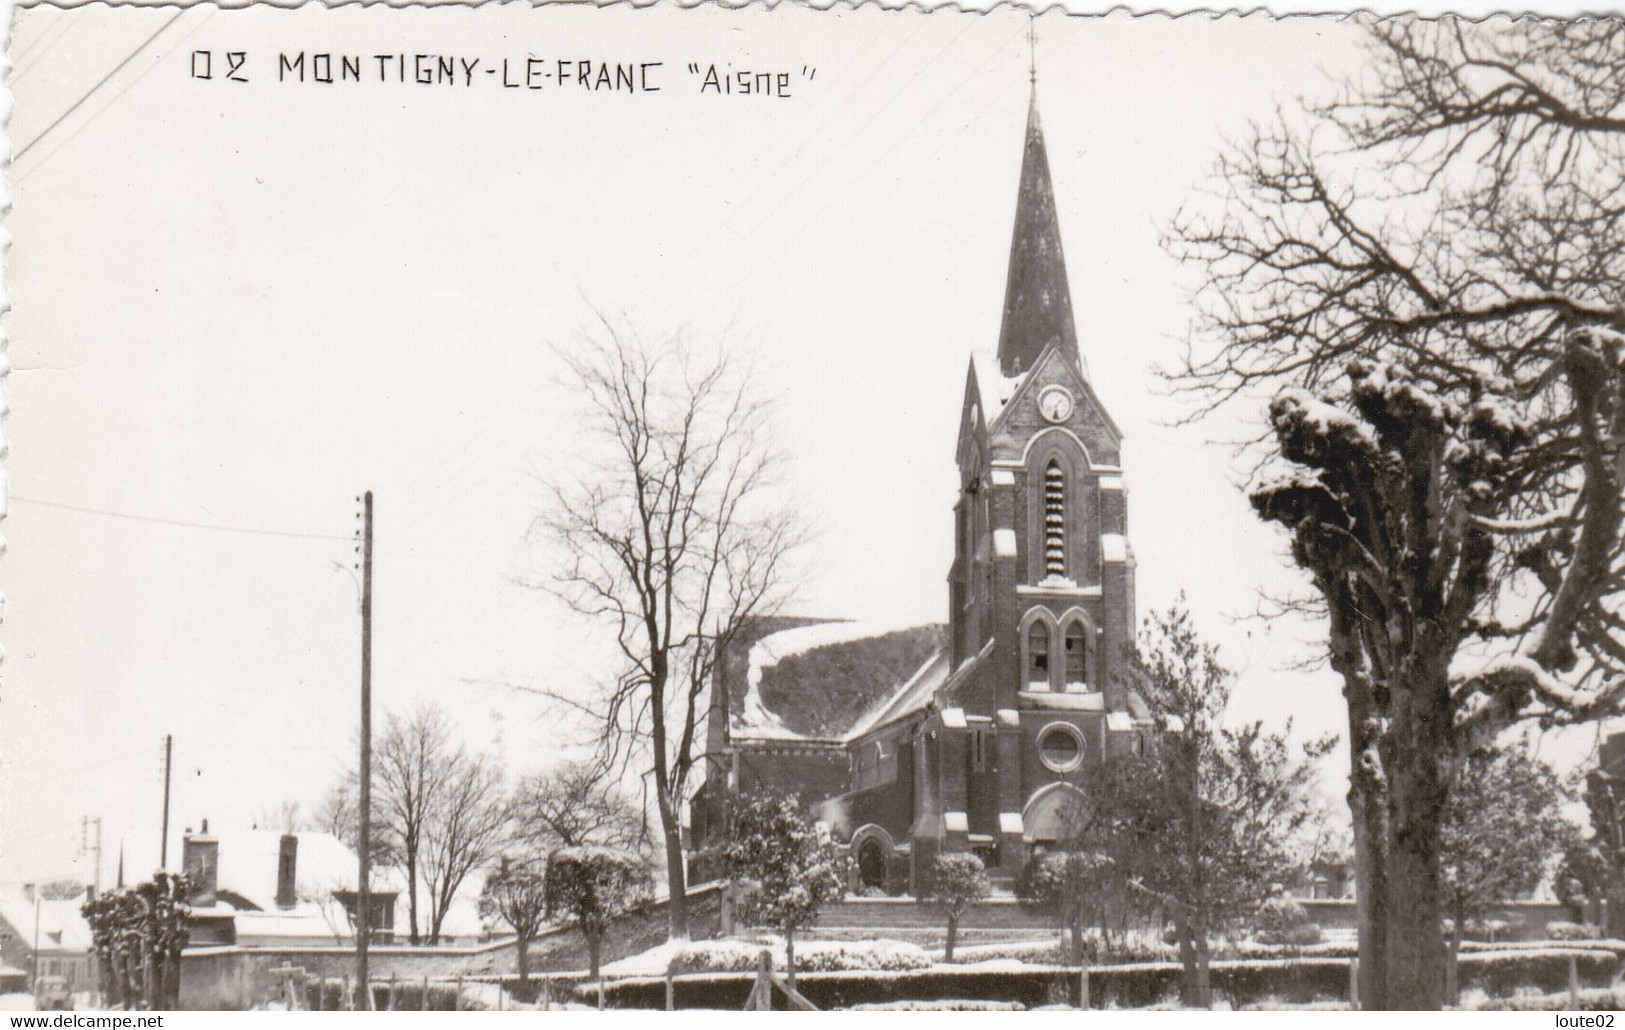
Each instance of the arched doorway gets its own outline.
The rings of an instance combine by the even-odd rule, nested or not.
[[[854,832],[850,845],[857,882],[855,886],[857,890],[886,889],[894,846],[889,834],[882,828],[874,824],[866,824]]]
[[[860,886],[866,888],[884,888],[888,862],[885,848],[877,838],[869,837],[860,844],[858,855],[858,865]]]
[[[1086,800],[1082,791],[1074,785],[1063,783],[1054,783],[1041,788],[1033,793],[1022,812],[1024,839],[1031,845],[1056,845],[1073,839],[1081,828]]]

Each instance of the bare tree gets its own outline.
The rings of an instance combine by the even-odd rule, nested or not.
[[[455,740],[455,727],[449,715],[438,705],[422,704],[405,716],[390,712],[374,752],[373,770],[377,780],[373,794],[375,813],[406,876],[409,920],[409,942],[417,945],[423,938],[419,907],[419,886],[424,877],[424,860],[430,823],[439,809],[454,773],[453,758],[461,752]]]
[[[1348,703],[1357,882],[1361,906],[1362,1002],[1372,1007],[1439,1008],[1444,992],[1439,836],[1445,803],[1466,754],[1520,720],[1565,724],[1618,712],[1625,694],[1625,620],[1620,613],[1622,456],[1625,445],[1625,29],[1618,20],[1465,22],[1370,21],[1370,66],[1335,102],[1285,116],[1221,158],[1221,209],[1181,215],[1170,238],[1173,252],[1205,269],[1199,327],[1177,381],[1200,401],[1199,410],[1291,386],[1272,403],[1270,448],[1289,459],[1295,471],[1253,493],[1259,513],[1292,529],[1294,559],[1310,575]],[[1458,654],[1489,654],[1469,671],[1452,664]]]
[[[525,853],[544,856],[561,847],[593,845],[634,851],[647,842],[647,830],[642,812],[620,790],[604,769],[594,763],[572,763],[525,777],[516,788],[509,806],[515,843]]]
[[[493,860],[507,834],[507,811],[502,794],[501,770],[488,755],[470,754],[460,747],[446,755],[441,787],[429,798],[419,863],[430,900],[428,943],[439,944],[445,918],[459,890],[469,873]]]
[[[330,833],[354,851],[359,843],[358,801],[355,787],[356,775],[352,772],[329,790],[312,821],[312,829]],[[383,868],[398,864],[399,857],[394,846],[389,825],[379,817],[378,809],[374,807],[372,831],[369,837],[373,868]]]
[[[573,466],[551,481],[551,503],[536,525],[556,549],[556,574],[542,584],[575,611],[612,629],[621,667],[595,696],[585,699],[559,692],[544,693],[592,717],[607,767],[624,769],[634,761],[651,775],[666,859],[671,936],[688,936],[682,811],[689,798],[715,664],[734,638],[775,607],[787,554],[799,538],[793,511],[777,499],[771,477],[775,464],[768,441],[769,403],[728,353],[706,360],[681,336],[650,342],[605,318],[598,334],[558,353],[583,407]]]

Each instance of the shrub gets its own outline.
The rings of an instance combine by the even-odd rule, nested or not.
[[[1253,920],[1254,938],[1261,943],[1275,945],[1305,946],[1319,943],[1321,939],[1321,929],[1311,918],[1302,905],[1291,899],[1282,897],[1271,899],[1260,906]]]
[[[1555,941],[1600,940],[1605,936],[1602,930],[1597,924],[1555,921],[1547,924],[1545,932],[1548,939]]]
[[[1480,999],[1475,1005],[1467,1006],[1481,1011],[1560,1012],[1600,1012],[1617,1011],[1625,1007],[1625,992],[1612,989],[1592,989],[1580,991],[1578,1009],[1573,1005],[1567,991],[1549,994],[1521,994],[1510,998],[1494,999]]]
[[[798,971],[845,971],[890,972],[926,969],[933,965],[930,956],[917,945],[893,940],[878,939],[862,941],[814,941],[801,943],[797,948]],[[757,968],[760,952],[765,948],[772,952],[775,968],[783,970],[786,959],[785,942],[776,936],[748,939],[723,939],[691,942],[672,958],[670,968],[674,974],[700,973],[752,972]]]

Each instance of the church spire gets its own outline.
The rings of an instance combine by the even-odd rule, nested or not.
[[[1028,371],[1051,340],[1058,338],[1064,353],[1081,369],[1079,352],[1047,153],[1037,108],[1036,71],[1034,66],[1031,95],[998,348],[1000,368],[1008,376]]]

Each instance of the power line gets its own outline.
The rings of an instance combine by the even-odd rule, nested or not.
[[[115,75],[130,63],[133,59],[176,21],[188,8],[182,7],[122,60],[109,71],[89,90],[13,156],[13,162],[19,161],[31,149],[75,112]]]
[[[328,540],[351,542],[355,538],[351,535],[309,533],[198,522],[142,515],[81,506],[20,496],[12,494],[11,499],[23,503],[83,513],[179,527],[288,538]]]

